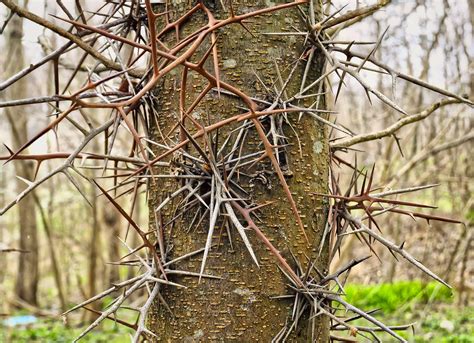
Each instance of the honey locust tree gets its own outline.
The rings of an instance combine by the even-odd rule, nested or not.
[[[253,98],[239,97],[225,86],[203,77],[201,71],[186,67],[165,78],[156,91],[156,120],[150,134],[156,142],[172,130],[184,140],[193,135],[203,125],[217,123],[250,110],[271,111],[304,107],[313,109],[307,112],[297,111],[276,113],[256,119],[244,119],[221,128],[187,144],[184,151],[170,159],[176,174],[193,176],[187,181],[169,179],[150,186],[151,221],[157,229],[163,230],[167,245],[173,245],[168,257],[174,259],[205,247],[204,252],[174,264],[174,268],[219,276],[220,279],[180,276],[172,279],[188,288],[165,287],[162,292],[168,306],[157,304],[151,317],[151,327],[172,341],[189,341],[201,339],[205,341],[270,341],[287,324],[293,301],[278,296],[288,295],[287,284],[293,282],[289,273],[278,269],[278,259],[285,259],[296,274],[312,265],[326,275],[328,267],[328,246],[321,239],[328,207],[311,192],[327,193],[328,177],[328,130],[318,118],[327,120],[323,84],[315,81],[322,75],[324,57],[304,44],[304,37],[264,34],[285,31],[292,26],[305,30],[310,21],[307,3],[299,9],[294,6],[220,28],[209,35],[189,60],[195,63],[204,62],[202,67],[220,77],[218,81],[227,83]],[[217,20],[225,20],[235,8],[235,15],[267,8],[268,4],[262,1],[233,2],[224,7],[218,2],[203,2],[179,29],[182,40]],[[328,319],[320,316],[311,325],[291,337],[328,341]],[[165,23],[163,32],[158,35],[169,47],[177,44],[174,27]],[[191,9],[188,4],[171,4],[171,23]],[[179,191],[196,192],[196,196],[184,200],[177,195]],[[317,4],[311,18],[321,20],[321,5]],[[182,117],[183,128],[175,125]],[[165,11],[164,5],[157,11]]]
[[[427,186],[374,193],[373,170],[368,173],[340,157],[353,144],[393,135],[403,126],[424,119],[439,108],[460,102],[472,107],[472,101],[395,70],[373,57],[385,34],[372,43],[369,53],[361,55],[352,49],[358,42],[336,41],[337,33],[389,4],[389,0],[347,12],[317,0],[288,2],[248,1],[154,2],[106,2],[97,9],[84,9],[78,1],[73,12],[61,2],[57,2],[64,14],[49,21],[8,0],[1,1],[13,14],[22,16],[65,39],[57,48],[49,50],[42,59],[1,82],[0,89],[6,89],[49,61],[66,70],[55,69],[56,95],[3,101],[2,108],[47,103],[54,106],[49,124],[2,160],[34,160],[38,167],[46,160],[59,160],[54,170],[27,181],[27,188],[1,210],[2,214],[54,175],[63,174],[83,196],[82,181],[92,184],[127,223],[140,243],[135,244],[125,235],[123,243],[129,251],[117,264],[135,271],[134,277],[118,282],[64,314],[83,308],[98,315],[77,339],[81,338],[108,318],[134,329],[134,341],[144,338],[154,341],[326,341],[359,336],[375,338],[380,330],[401,341],[405,340],[396,332],[410,326],[389,326],[343,300],[343,289],[348,271],[368,257],[354,259],[333,272],[328,268],[346,236],[352,233],[374,253],[372,245],[379,244],[442,283],[447,284],[409,254],[401,243],[392,242],[376,230],[376,214],[391,212],[431,220],[456,221],[411,210],[426,205],[393,199],[395,195],[421,190]],[[335,122],[330,109],[331,80],[336,80],[336,98],[346,78],[355,79],[367,93],[401,116],[399,121],[384,130],[368,135],[355,135]],[[378,72],[408,81],[446,98],[420,113],[409,113],[367,81],[360,71]],[[69,123],[83,135],[72,151],[27,155],[25,149]],[[149,227],[140,226],[132,211],[144,190],[149,203]],[[342,191],[334,166],[343,165],[354,170],[349,188]],[[109,306],[97,311],[88,305],[115,293],[116,298]],[[347,137],[329,144],[331,130]],[[364,318],[370,326],[353,325],[353,318]],[[96,142],[105,142],[103,152],[90,150]],[[139,305],[130,300],[140,293],[145,295]],[[94,177],[82,173],[84,168],[98,171]]]

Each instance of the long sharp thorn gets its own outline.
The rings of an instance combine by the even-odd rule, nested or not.
[[[211,247],[212,243],[212,238],[217,219],[219,213],[220,203],[220,184],[216,179],[213,183],[213,190],[216,194],[215,198],[215,202],[213,207],[211,207],[212,211],[210,211],[211,218],[210,216],[208,233],[206,241],[204,253],[200,271],[199,282],[200,283],[205,268],[207,257]]]
[[[264,131],[262,125],[258,119],[252,118],[252,120],[262,141],[264,144],[266,152],[272,163],[275,171],[277,173],[280,183],[283,188],[289,202],[294,215],[296,219],[298,225],[308,245],[309,245],[309,240],[307,236],[300,216],[295,202],[292,196],[288,186],[286,180],[276,159],[273,153],[272,147],[266,136]]]
[[[232,206],[229,202],[224,203],[227,211],[228,216],[229,215],[232,222],[236,228],[242,239],[249,253],[257,266],[258,267],[260,267],[257,259],[251,245],[249,240],[245,232],[245,230],[237,218],[234,211],[233,212]]]
[[[150,250],[153,255],[155,262],[158,266],[164,277],[167,280],[166,274],[160,259],[157,255],[156,250],[154,246],[147,238],[145,232],[141,230],[141,229],[137,224],[127,213],[113,198],[107,191],[103,188],[94,180],[92,180],[93,182],[112,204],[116,209],[130,224],[141,238],[143,242]]]

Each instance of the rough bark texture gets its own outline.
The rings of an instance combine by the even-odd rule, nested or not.
[[[20,233],[19,248],[28,252],[19,255],[19,260],[17,277],[15,291],[16,296],[22,300],[33,305],[37,305],[38,267],[38,242],[36,216],[34,198],[30,195],[18,203]],[[22,43],[23,35],[23,19],[17,16],[13,16],[8,26],[7,43],[9,55],[7,59],[7,63],[4,69],[5,75],[13,75],[18,69],[24,65],[24,55]],[[28,138],[27,119],[26,106],[19,109],[11,109],[7,108],[4,110],[11,128],[13,144],[15,149],[22,145]],[[25,80],[21,80],[4,92],[4,97],[12,99],[18,99],[26,97],[28,93],[28,84]],[[15,171],[18,176],[28,180],[34,179],[34,164],[30,161],[19,161],[15,163]],[[17,193],[23,191],[26,185],[23,181],[17,180]]]
[[[173,315],[157,302],[149,319],[151,327],[164,342],[208,342],[223,341],[252,342],[270,342],[290,317],[292,300],[271,299],[275,296],[294,293],[287,286],[288,281],[280,271],[276,260],[252,231],[248,235],[261,266],[255,265],[235,229],[230,229],[233,245],[232,249],[226,231],[216,226],[211,253],[207,260],[205,273],[221,276],[222,280],[199,279],[190,277],[177,277],[172,280],[187,286],[187,289],[163,288],[162,295],[172,310]],[[287,115],[301,142],[301,152],[295,133],[287,124],[283,129],[291,145],[288,149],[288,183],[301,215],[311,246],[308,246],[297,224],[286,197],[268,160],[262,161],[248,170],[249,174],[260,172],[262,182],[254,178],[252,186],[245,177],[240,180],[251,193],[256,204],[271,200],[277,201],[261,210],[259,227],[293,267],[292,252],[303,266],[307,266],[308,257],[316,261],[316,268],[327,273],[327,248],[318,256],[318,250],[323,231],[326,208],[319,198],[313,196],[309,192],[327,192],[328,162],[327,130],[309,116],[303,115],[300,122],[296,113]],[[303,28],[304,23],[299,19],[297,8],[259,17],[248,24],[255,37],[237,24],[219,31],[218,42],[221,79],[237,86],[248,94],[263,99],[267,97],[265,87],[258,83],[254,71],[271,88],[274,82],[280,89],[275,66],[276,61],[285,80],[294,62],[303,54],[303,38],[261,35],[257,33],[268,32],[295,31],[291,26]],[[204,223],[188,232],[187,229],[194,213],[190,213],[171,227],[164,227],[167,246],[172,246],[171,257],[176,257],[204,247],[209,223]],[[179,118],[178,93],[180,75],[177,71],[174,77],[166,78],[158,91],[159,130],[155,127],[153,133],[157,141],[161,141],[159,131],[167,132]],[[226,95],[214,96],[206,97],[199,107],[193,112],[193,116],[207,124],[242,112],[242,103]],[[150,222],[154,223],[154,209],[169,192],[179,187],[179,181],[159,182],[150,186]],[[203,80],[192,73],[188,79],[188,106],[205,86]],[[269,1],[233,2],[236,13],[276,5]],[[197,272],[201,268],[202,254],[176,264],[173,268]],[[317,342],[328,342],[329,329],[327,320],[321,317],[315,329]],[[308,342],[310,328],[303,321],[289,341]],[[287,90],[290,95],[299,89],[305,63],[300,64]],[[323,59],[316,58],[310,72],[308,83],[321,75]],[[245,148],[248,152],[256,151],[259,140],[253,128],[250,141]],[[218,2],[206,4],[218,18],[227,16]],[[185,31],[191,31],[203,23],[204,17],[200,14],[186,26]],[[166,207],[164,222],[170,219],[175,209],[176,204]],[[191,5],[173,4],[173,9],[180,13]],[[226,132],[220,132],[220,141],[225,140]],[[210,63],[207,70],[213,70]]]

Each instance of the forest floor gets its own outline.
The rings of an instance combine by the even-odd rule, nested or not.
[[[353,284],[346,287],[346,299],[354,305],[364,310],[379,309],[375,317],[388,325],[414,324],[412,328],[399,334],[404,337],[410,342],[431,342],[474,343],[474,306],[458,306],[457,301],[457,296],[448,289],[433,283],[423,284],[419,281],[406,281],[394,283],[370,286]],[[4,320],[0,330],[0,343],[49,342],[70,342],[82,332],[80,328],[66,328],[61,320],[44,319],[35,317],[34,323],[23,325],[7,326],[9,319]],[[81,340],[81,342],[108,343],[120,343],[130,342],[131,330],[117,325],[113,321],[108,321]],[[395,339],[380,333],[379,338],[384,342],[391,342]],[[359,335],[356,337],[360,342],[371,341]],[[25,313],[15,313],[15,318],[25,317]],[[365,326],[370,326],[365,322],[360,321],[355,323]]]

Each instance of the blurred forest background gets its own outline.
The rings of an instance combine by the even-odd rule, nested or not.
[[[415,323],[415,333],[407,333],[408,340],[419,341],[474,342],[473,306],[474,278],[473,242],[474,204],[471,194],[474,186],[473,141],[473,111],[468,106],[452,105],[440,109],[424,120],[401,129],[397,134],[401,146],[392,137],[353,146],[363,152],[357,154],[357,165],[369,169],[375,164],[375,185],[402,188],[417,185],[435,184],[439,186],[416,193],[410,200],[429,204],[439,207],[431,213],[461,220],[464,224],[433,222],[401,216],[380,217],[379,222],[386,236],[404,244],[415,257],[453,286],[453,291],[433,282],[403,260],[398,261],[384,249],[376,250],[383,264],[376,257],[351,272],[347,294],[349,300],[365,308],[380,308],[387,322]],[[94,188],[83,182],[80,186],[95,206],[90,207],[64,175],[58,175],[0,219],[0,342],[69,341],[78,332],[77,325],[91,320],[93,314],[84,312],[64,325],[58,315],[73,305],[105,289],[129,272],[114,265],[126,251],[117,236],[124,237],[128,224],[104,207],[104,198],[96,196]],[[474,4],[473,0],[394,0],[382,10],[360,22],[339,36],[341,40],[375,40],[388,28],[384,40],[376,53],[378,58],[396,69],[456,93],[474,97],[473,34]],[[0,82],[52,51],[62,43],[38,26],[14,17],[0,36]],[[335,107],[338,123],[355,133],[366,133],[386,127],[398,119],[398,114],[377,102],[368,103],[364,90],[354,81],[347,79]],[[49,111],[47,103],[0,110],[0,140],[15,150],[50,119],[40,115]],[[392,94],[399,104],[410,113],[419,112],[440,99],[438,95],[399,80],[394,91],[390,75],[366,74],[367,78],[385,94]],[[0,208],[10,201],[26,187],[21,178],[32,179],[36,167],[33,163],[17,161],[0,166]],[[47,63],[40,71],[24,79],[15,88],[0,92],[0,101],[54,93],[53,65]],[[71,150],[79,135],[71,121],[58,132],[52,132],[29,149],[29,153]],[[58,3],[64,3],[75,17],[79,12],[75,1],[19,1],[43,18],[51,14],[64,15]],[[95,332],[86,339],[92,342],[127,342],[126,330],[109,322],[100,333]],[[135,217],[145,228],[149,217],[143,193],[136,200],[122,196],[119,202],[129,210],[133,208]],[[352,235],[331,268],[351,258],[371,253],[353,242],[356,238]],[[74,72],[67,59],[58,62],[59,71],[64,75],[60,89],[71,86],[65,83]],[[370,2],[361,1],[332,1],[331,12],[349,2],[348,10]],[[43,162],[40,173],[46,173],[55,166],[55,160]],[[0,4],[0,24],[7,20],[9,12]],[[82,52],[73,50],[67,54],[72,59],[81,59]],[[22,245],[21,232],[31,237],[32,244]],[[81,69],[73,82],[78,86],[83,80]],[[96,5],[95,1],[80,1],[85,8]],[[0,156],[8,156],[8,148],[1,146]],[[370,49],[360,44],[356,49],[366,52]],[[35,127],[27,120],[35,115]],[[339,82],[334,80],[334,96]]]

